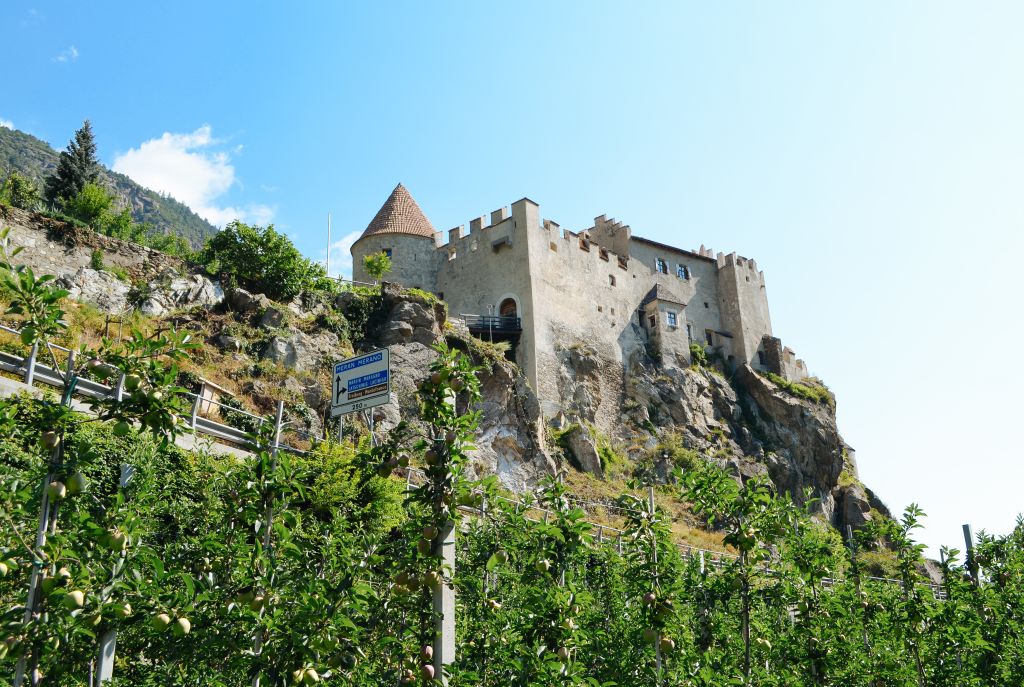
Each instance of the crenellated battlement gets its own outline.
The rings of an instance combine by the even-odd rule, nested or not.
[[[749,272],[749,276],[754,276],[757,280],[763,284],[764,280],[764,276],[763,271],[758,270],[757,265],[755,260],[740,256],[734,252],[726,255],[720,252],[716,256],[716,263],[719,269],[726,267],[734,267]],[[705,250],[701,245],[702,256]],[[706,251],[710,257],[710,249]]]

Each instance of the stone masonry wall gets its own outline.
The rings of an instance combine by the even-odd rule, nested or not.
[[[14,260],[30,266],[37,274],[74,274],[81,268],[90,266],[93,250],[102,250],[104,263],[108,268],[115,266],[125,269],[133,279],[141,280],[163,272],[181,270],[182,260],[136,244],[103,235],[33,213],[13,208],[0,209],[0,225],[12,228],[9,237],[12,245],[25,248]]]

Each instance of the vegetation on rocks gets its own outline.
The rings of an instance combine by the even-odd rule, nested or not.
[[[791,381],[771,372],[762,373],[771,382],[791,395],[799,398],[835,408],[835,397],[827,387],[818,378],[806,378],[798,382]]]

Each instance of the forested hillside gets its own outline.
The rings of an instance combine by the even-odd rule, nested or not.
[[[217,229],[182,203],[139,185],[126,176],[112,171],[104,167],[101,172],[101,183],[112,191],[130,208],[133,221],[140,224],[146,223],[152,226],[154,232],[184,237],[195,250],[201,248],[206,238],[216,233]],[[41,189],[44,185],[44,179],[56,169],[59,153],[42,140],[21,131],[0,127],[0,179],[4,178],[13,170],[29,178]]]

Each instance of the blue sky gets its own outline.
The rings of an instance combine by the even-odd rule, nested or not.
[[[691,249],[702,244],[752,257],[765,269],[774,329],[838,394],[840,428],[858,454],[862,478],[895,510],[918,501],[930,515],[923,541],[961,546],[960,523],[1005,533],[1022,507],[1020,412],[1024,242],[1024,40],[1024,5],[1015,2],[719,3],[386,3],[26,3],[14,1],[0,7],[0,59],[5,65],[0,120],[63,147],[84,118],[92,119],[103,161],[184,201],[217,223],[237,217],[285,229],[309,257],[324,258],[326,214],[334,213],[334,265],[342,264],[346,236],[363,228],[397,182],[404,182],[440,231],[526,196],[540,202],[542,215],[577,230],[604,213],[630,223],[635,233]]]

